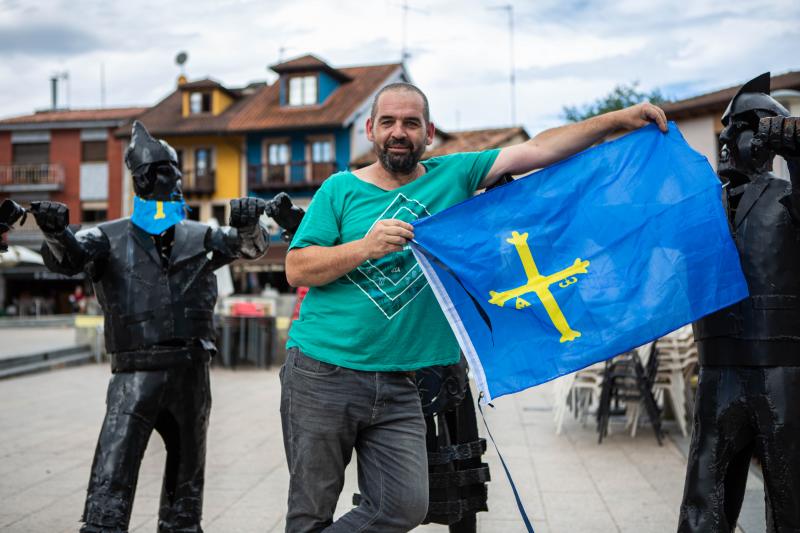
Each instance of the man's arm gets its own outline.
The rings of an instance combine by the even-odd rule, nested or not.
[[[664,112],[657,106],[647,103],[643,103],[628,108],[599,115],[577,123],[550,129],[523,143],[501,149],[493,165],[481,183],[481,189],[491,185],[502,175],[508,173],[515,175],[524,174],[549,165],[569,157],[589,147],[615,131],[636,129],[644,126],[651,122],[656,122],[662,131],[667,132],[667,121]]]
[[[380,220],[364,238],[336,246],[309,246],[302,248],[295,248],[289,251],[286,258],[286,274],[289,284],[296,287],[303,286],[310,287],[324,285],[336,280],[370,259],[378,259],[390,253],[401,251],[408,241],[413,238],[413,227],[408,223],[394,219]]]

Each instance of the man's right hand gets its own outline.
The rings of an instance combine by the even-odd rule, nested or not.
[[[411,224],[395,219],[385,219],[377,222],[362,240],[362,245],[368,259],[379,259],[390,253],[401,251],[406,245],[408,241],[414,237],[413,228]]]
[[[69,211],[67,205],[57,202],[39,201],[31,203],[30,211],[34,216],[37,224],[44,233],[61,233],[67,228],[69,221]]]

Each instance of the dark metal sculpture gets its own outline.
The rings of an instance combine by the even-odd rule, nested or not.
[[[159,514],[159,532],[200,532],[207,428],[211,403],[208,364],[216,350],[213,315],[218,293],[214,270],[238,258],[255,259],[266,253],[269,235],[258,220],[268,203],[250,197],[231,201],[230,227],[216,228],[186,220],[176,153],[166,142],[152,138],[141,123],[135,122],[125,161],[132,174],[135,194],[134,215],[74,233],[69,228],[67,206],[52,202],[33,202],[31,210],[46,239],[41,251],[48,269],[68,276],[87,272],[105,316],[105,339],[113,374],[108,389],[106,414],[96,448],[82,521],[84,533],[127,531],[140,463],[151,432],[155,429],[165,441],[167,455]]]
[[[5,199],[0,204],[0,253],[4,252],[8,250],[8,246],[3,235],[9,231],[18,220],[20,224],[24,224],[27,214],[25,209],[15,202],[9,199]]]
[[[728,532],[734,530],[743,499],[747,474],[753,454],[759,459],[764,473],[768,529],[770,533],[800,531],[800,384],[800,194],[800,117],[789,117],[789,112],[769,95],[770,76],[767,72],[744,85],[733,99],[724,115],[718,173],[727,184],[723,199],[751,296],[743,301],[708,316],[694,324],[701,366],[695,411],[694,428],[679,526],[679,532]],[[782,155],[788,163],[790,183],[771,174],[774,155]]]

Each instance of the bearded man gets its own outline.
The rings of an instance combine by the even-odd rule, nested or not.
[[[471,197],[477,190],[491,185],[506,173],[522,174],[566,158],[618,130],[639,128],[654,120],[666,132],[666,120],[662,110],[647,103],[544,132],[528,142],[502,149],[448,155],[419,162],[434,138],[426,96],[414,85],[396,82],[377,92],[366,126],[368,140],[372,142],[379,161],[362,169],[334,174],[318,190],[291,243],[286,260],[286,273],[290,285],[310,287],[290,332],[286,362],[281,371],[281,415],[290,482],[286,532],[398,532],[411,530],[425,519],[428,502],[426,431],[413,371],[425,367],[457,363],[460,355],[458,344],[407,243],[414,235],[410,222],[435,213]],[[344,481],[344,472],[355,448],[358,458],[359,504],[333,523],[333,515]]]

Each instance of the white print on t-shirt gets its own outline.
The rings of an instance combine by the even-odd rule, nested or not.
[[[347,279],[353,283],[374,303],[387,319],[391,319],[410,303],[428,284],[427,280],[408,246],[401,251],[389,254],[378,260],[368,260],[347,275]],[[397,219],[409,222],[431,215],[425,205],[400,193],[399,192],[386,208],[373,223],[367,232],[368,234],[377,222],[384,219]]]

